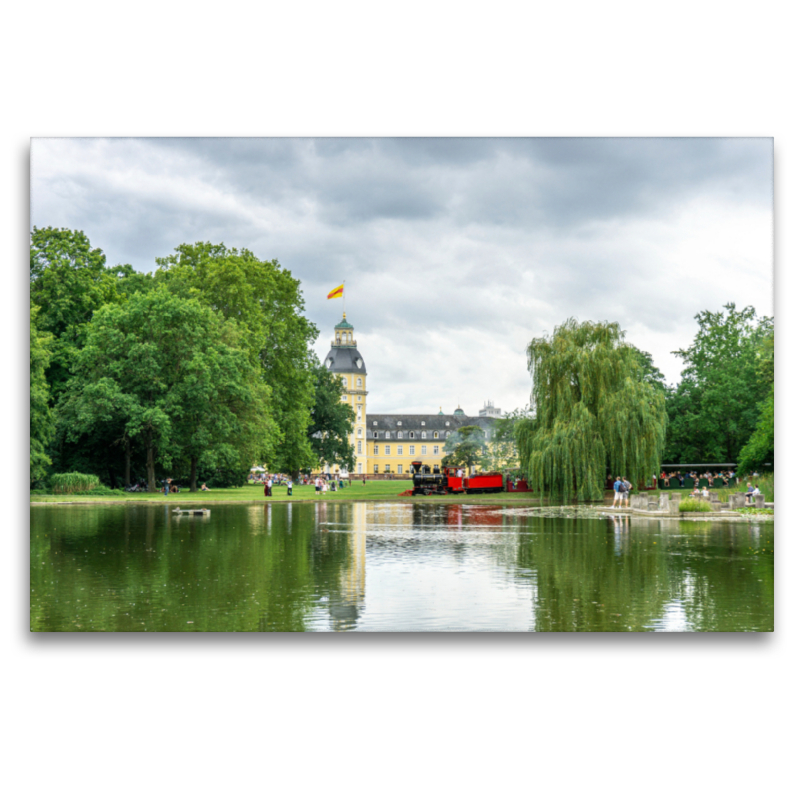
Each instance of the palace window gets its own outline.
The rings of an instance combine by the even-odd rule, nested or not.
[[[437,431],[435,431],[433,435],[434,440],[439,438],[439,432]]]
[[[445,425],[449,427],[450,423],[448,420],[446,423],[445,421]]]
[[[363,430],[362,428],[358,428],[357,431],[357,435],[358,437],[362,437],[363,435]]]
[[[426,422],[425,424],[425,421],[421,421],[421,426],[425,426]]]
[[[362,380],[361,378],[357,378],[357,387],[362,387]]]
[[[357,443],[357,454],[362,454],[362,443],[363,442],[359,441]]]
[[[434,455],[438,455],[439,453],[439,446],[437,445],[433,447],[433,453]]]
[[[414,454],[415,456],[415,447],[416,446],[413,445],[409,446],[409,454],[413,456]]]
[[[421,434],[421,438],[424,439],[428,438],[427,437],[426,431],[425,433],[424,430]]]
[[[358,473],[363,473],[363,467],[362,462],[358,462],[357,469]]]
[[[427,447],[425,446],[421,446],[421,455],[427,455]]]
[[[403,446],[399,445],[398,447],[397,445],[397,455],[403,455]]]
[[[342,379],[342,384],[346,389],[347,385],[347,379],[348,378],[344,377]]]
[[[390,438],[390,432],[387,431],[385,435],[385,438],[388,439]]]
[[[379,453],[379,449],[378,445],[374,445],[373,452],[373,454],[377,456]]]
[[[377,464],[374,465],[374,470],[373,470],[375,474],[377,474],[379,470],[379,468]]]
[[[391,473],[391,466],[388,464],[386,464],[385,467],[384,472],[387,474]]]
[[[397,466],[397,474],[403,474],[403,465],[401,464]]]
[[[397,434],[397,438],[400,439],[404,438],[403,437],[403,432],[401,431],[400,430]]]
[[[385,455],[390,455],[391,450],[389,445],[386,445],[385,448]]]
[[[414,432],[410,432],[408,437],[412,439],[415,438],[415,434]]]
[[[347,402],[347,397],[346,395],[342,395],[342,402]]]

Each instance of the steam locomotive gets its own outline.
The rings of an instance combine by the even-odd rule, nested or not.
[[[411,463],[413,475],[413,495],[440,495],[462,493],[473,494],[502,492],[504,488],[504,479],[501,473],[489,473],[468,477],[458,477],[458,468],[448,467],[441,469],[435,465],[432,471],[430,467],[417,460]]]

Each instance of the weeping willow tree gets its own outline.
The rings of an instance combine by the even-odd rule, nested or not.
[[[578,322],[570,319],[555,328],[552,337],[533,338],[528,347],[528,367],[533,379],[532,398],[533,416],[519,421],[515,430],[522,468],[533,491],[563,499],[601,499],[607,468],[614,475],[624,475],[635,486],[658,470],[665,441],[667,417],[663,392],[647,382],[636,349],[624,343],[624,334],[617,323]]]

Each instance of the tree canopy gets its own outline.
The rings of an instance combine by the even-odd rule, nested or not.
[[[571,318],[555,328],[552,337],[532,338],[528,348],[528,366],[533,378],[531,401],[534,417],[520,420],[516,428],[521,464],[532,490],[562,498],[601,499],[606,471],[625,476],[634,484],[647,478],[658,469],[664,444],[667,419],[663,393],[648,381],[638,353],[624,342],[624,334],[617,323],[578,322]]]
[[[480,464],[485,455],[487,441],[483,429],[476,425],[469,425],[458,428],[456,432],[447,438],[443,450],[448,454],[447,462],[443,459],[442,464],[458,466],[465,465],[471,470],[473,466]]]
[[[773,319],[764,317],[759,318],[751,305],[738,311],[734,303],[728,303],[721,312],[704,311],[695,316],[699,328],[691,346],[675,352],[685,363],[679,384],[667,392],[669,426],[665,457],[668,461],[678,463],[701,462],[736,462],[741,450],[755,430],[761,415],[761,405],[769,396],[772,377],[762,378],[764,368],[769,370],[768,357],[763,348],[773,331]]]
[[[45,478],[47,468],[52,463],[50,458],[46,453],[46,449],[54,433],[53,413],[49,403],[49,391],[45,373],[50,361],[53,337],[50,333],[40,331],[37,326],[39,308],[31,304],[30,316],[30,484]]]
[[[228,319],[236,321],[245,333],[245,346],[260,365],[264,380],[272,389],[271,410],[280,433],[272,458],[275,469],[296,475],[299,470],[314,465],[316,458],[308,438],[315,393],[313,368],[314,358],[310,351],[319,331],[303,314],[304,305],[299,282],[275,260],[263,261],[246,249],[227,248],[224,244],[199,243],[180,245],[172,255],[156,259],[159,269],[155,276],[156,282],[165,282],[172,291],[198,298]]]
[[[68,438],[77,439],[102,423],[116,428],[116,442],[123,448],[136,441],[146,452],[148,486],[154,492],[156,463],[168,467],[181,458],[188,460],[193,490],[199,459],[238,461],[244,471],[257,459],[268,458],[277,432],[269,410],[270,392],[241,344],[242,333],[235,324],[196,300],[177,297],[163,288],[146,294],[136,294],[124,305],[108,305],[97,312],[88,328],[86,345],[77,356],[74,373],[60,407]]]
[[[309,440],[316,457],[316,466],[337,464],[352,472],[355,467],[355,454],[348,438],[353,431],[355,413],[351,405],[340,402],[342,388],[339,377],[317,362],[313,369],[315,392],[311,423],[308,430]]]

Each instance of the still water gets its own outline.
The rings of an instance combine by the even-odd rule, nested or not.
[[[587,509],[506,509],[490,506],[353,503],[351,504],[214,505],[209,517],[181,517],[164,505],[31,507],[31,630],[38,631],[766,631],[773,630],[773,523],[692,522],[604,516]]]

